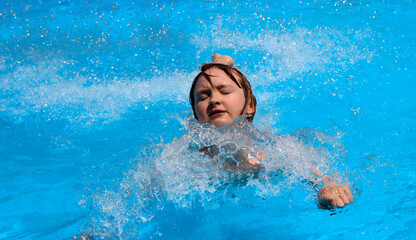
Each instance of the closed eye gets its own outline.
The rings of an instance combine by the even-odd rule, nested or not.
[[[201,91],[197,93],[197,100],[199,101],[204,100],[209,97],[210,91]]]
[[[202,95],[198,95],[198,100],[203,100],[207,98],[209,96],[206,94],[200,94]]]
[[[232,93],[232,89],[230,88],[222,88],[220,91],[221,94],[226,94],[224,95]]]

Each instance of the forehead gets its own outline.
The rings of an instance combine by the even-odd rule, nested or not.
[[[195,88],[208,87],[213,87],[225,85],[224,86],[230,85],[239,87],[238,86],[224,71],[218,68],[214,67],[205,71],[206,74],[209,75],[209,80],[204,76],[202,76],[198,79],[196,83]],[[241,84],[241,81],[239,77],[234,72],[232,73],[235,79]]]

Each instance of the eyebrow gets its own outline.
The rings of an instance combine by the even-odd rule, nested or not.
[[[196,92],[196,94],[202,94],[207,93],[212,90],[208,89],[210,88],[200,88],[202,89],[198,89]]]
[[[214,88],[220,90],[224,89],[225,88],[231,87],[232,89],[232,85],[230,84],[220,84],[216,86],[212,86],[211,84],[212,88]],[[202,92],[201,93],[208,91],[207,90],[211,91],[211,88],[202,86],[202,87],[197,90],[197,94],[198,93]]]
[[[226,84],[221,84],[217,86],[214,86],[218,89],[222,89],[226,87],[231,87],[231,85],[230,84],[224,85]]]

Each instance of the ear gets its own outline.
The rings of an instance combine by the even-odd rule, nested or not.
[[[249,100],[249,101],[246,107],[246,115],[250,115],[254,113],[255,111],[253,102]]]

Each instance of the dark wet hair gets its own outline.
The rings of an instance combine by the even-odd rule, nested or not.
[[[189,96],[189,100],[193,110],[194,117],[198,120],[195,110],[195,103],[194,92],[197,81],[202,77],[205,77],[210,84],[212,84],[210,78],[211,76],[204,72],[210,69],[215,67],[223,71],[232,81],[236,83],[239,88],[243,89],[244,94],[245,98],[245,109],[249,104],[252,108],[254,112],[247,115],[247,120],[251,122],[253,121],[256,110],[257,101],[252,91],[251,85],[247,79],[237,68],[231,67],[227,65],[215,63],[209,63],[203,64],[200,68],[200,72],[194,79],[191,88]],[[241,79],[241,83],[235,78],[234,74]]]

